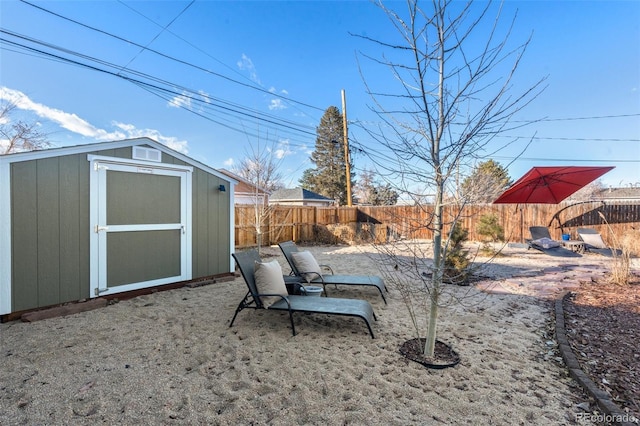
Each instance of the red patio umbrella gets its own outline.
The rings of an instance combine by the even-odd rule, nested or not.
[[[556,204],[560,202],[588,184],[614,168],[615,167],[569,166],[560,166],[556,167],[534,167],[518,180],[492,203],[533,203]]]
[[[557,204],[588,184],[614,168],[615,167],[568,166],[559,166],[555,167],[534,167],[518,180],[492,203],[511,203],[515,204],[532,203]],[[520,209],[520,233],[521,241],[524,242],[523,215],[522,209]]]

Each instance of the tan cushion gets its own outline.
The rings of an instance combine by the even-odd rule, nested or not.
[[[277,260],[274,260],[269,262],[256,262],[254,276],[257,289],[259,294],[278,294],[284,296],[288,295],[281,267]],[[265,296],[260,298],[265,308],[282,299],[282,298],[275,296]]]
[[[309,251],[301,251],[299,252],[292,252],[292,258],[293,262],[296,268],[305,278],[309,282],[314,279],[322,276],[321,268],[316,260],[313,256]]]
[[[579,235],[582,240],[587,244],[596,248],[603,249],[607,248],[607,246],[604,242],[600,234],[580,233]]]

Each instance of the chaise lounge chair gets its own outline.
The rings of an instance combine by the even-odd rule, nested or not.
[[[377,319],[370,303],[364,300],[306,296],[300,295],[289,295],[284,284],[284,280],[281,269],[277,261],[263,263],[256,249],[232,254],[248,288],[248,292],[238,306],[230,324],[232,326],[239,312],[245,308],[262,309],[281,311],[288,311],[293,335],[296,335],[293,317],[293,313],[300,312],[357,317],[364,320],[373,339],[374,337],[370,322]]]
[[[586,251],[596,253],[601,255],[606,256],[612,257],[614,254],[618,256],[622,254],[622,251],[618,249],[613,249],[607,246],[603,240],[601,235],[595,229],[589,228],[578,228],[577,231],[578,235],[583,242],[584,240]]]
[[[559,257],[580,257],[582,256],[578,253],[563,247],[561,242],[552,239],[548,228],[543,226],[533,226],[529,228],[532,239],[526,241],[528,242],[528,249],[533,248],[552,256]]]
[[[384,293],[387,289],[381,277],[369,275],[334,275],[333,271],[329,265],[319,265],[310,252],[300,252],[293,241],[286,241],[278,244],[286,259],[292,271],[293,275],[306,279],[308,283],[318,284],[322,284],[325,294],[327,294],[326,285],[350,285],[371,286],[376,287],[386,305],[387,303]],[[327,274],[322,274],[322,268],[326,269],[331,273]]]

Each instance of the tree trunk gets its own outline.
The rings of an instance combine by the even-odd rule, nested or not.
[[[443,211],[441,199],[443,198],[440,193],[436,200],[434,215],[433,256],[433,262],[434,268],[432,278],[432,283],[430,291],[430,307],[429,320],[427,330],[427,335],[425,344],[424,355],[428,357],[433,357],[434,353],[437,330],[438,304],[441,291],[444,262],[443,263],[442,244],[442,221]]]

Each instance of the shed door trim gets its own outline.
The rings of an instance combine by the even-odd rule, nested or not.
[[[0,182],[4,182],[0,187],[0,284],[0,315],[11,313],[12,289],[12,264],[11,219],[11,183],[10,162],[1,161],[0,164]]]
[[[90,163],[90,225],[90,297],[94,297],[155,286],[190,279],[192,274],[192,248],[191,213],[192,198],[191,187],[192,167],[148,162],[109,157],[89,155],[88,159]],[[180,194],[179,219],[169,221],[170,223],[107,224],[107,172],[117,172],[137,174],[148,174],[178,178],[180,183]],[[146,232],[177,231],[180,235],[179,249],[180,257],[177,273],[136,282],[127,282],[108,286],[107,239],[126,233]]]

